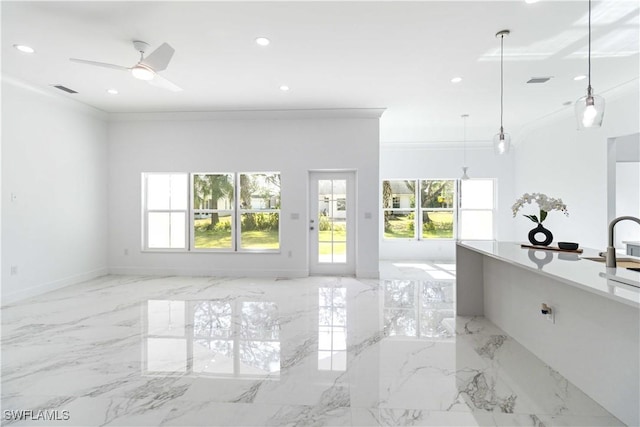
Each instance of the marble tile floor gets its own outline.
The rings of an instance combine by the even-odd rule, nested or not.
[[[106,276],[2,308],[2,425],[63,426],[351,426],[616,426],[622,423],[484,318],[455,317],[453,308],[455,265],[446,263],[387,263],[381,267],[381,280],[361,280],[343,277],[313,277],[298,279]]]

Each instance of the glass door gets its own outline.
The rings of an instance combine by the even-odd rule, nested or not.
[[[353,172],[313,172],[310,176],[310,199],[311,203],[309,224],[310,236],[310,274],[355,274],[354,242],[355,238],[355,222],[353,192],[355,178]]]

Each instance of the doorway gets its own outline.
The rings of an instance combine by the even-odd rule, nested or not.
[[[310,274],[317,275],[321,274],[334,275],[355,275],[355,197],[355,172],[311,172],[309,193],[310,207],[309,230],[310,234],[309,263]]]

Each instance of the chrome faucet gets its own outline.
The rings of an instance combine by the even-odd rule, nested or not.
[[[613,219],[609,225],[608,232],[608,245],[606,255],[605,257],[606,261],[606,267],[617,267],[616,255],[615,251],[614,242],[614,226],[619,222],[623,220],[630,220],[636,222],[640,225],[640,218],[629,216],[623,216]]]

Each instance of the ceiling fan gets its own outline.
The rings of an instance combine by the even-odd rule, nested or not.
[[[159,75],[158,72],[166,69],[175,51],[169,44],[164,43],[146,57],[143,55],[150,45],[146,42],[134,40],[133,45],[136,51],[140,53],[140,59],[138,63],[131,67],[127,67],[114,64],[85,60],[70,57],[70,61],[96,66],[121,70],[130,71],[134,78],[146,81],[152,85],[176,92],[181,91],[180,87]]]

